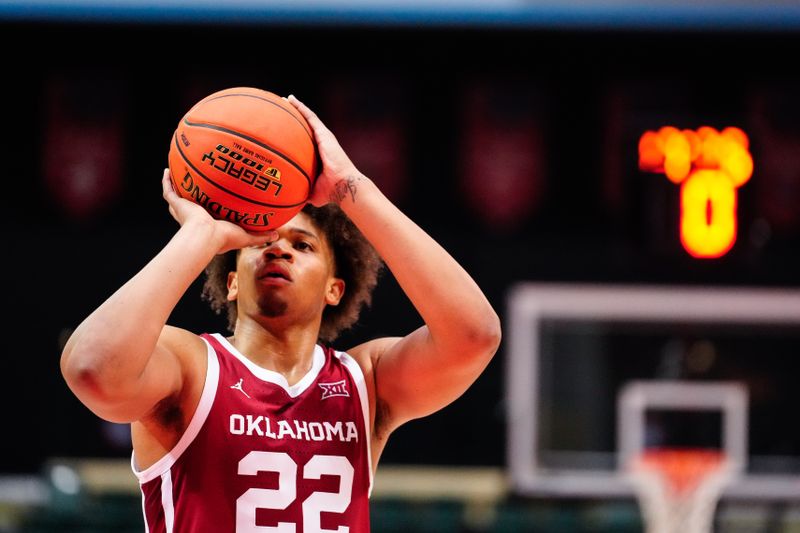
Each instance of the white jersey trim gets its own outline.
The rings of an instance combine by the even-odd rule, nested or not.
[[[206,420],[213,404],[217,391],[220,371],[218,358],[212,346],[203,338],[207,348],[207,357],[208,363],[206,377],[200,400],[193,416],[187,428],[173,449],[150,467],[142,471],[138,471],[134,452],[131,456],[131,468],[141,484],[146,483],[168,472],[182,454],[197,436]]]
[[[147,512],[146,514],[145,495],[144,490],[140,488],[140,490],[142,494],[142,511],[144,519],[145,533],[150,533],[149,525],[148,521]]]
[[[324,365],[325,359],[324,352],[321,346],[315,345],[311,368],[308,372],[300,381],[291,386],[283,375],[277,372],[260,367],[254,363],[240,352],[223,336],[219,334],[211,335],[226,349],[235,357],[247,367],[254,376],[262,380],[279,386],[284,389],[291,398],[295,398],[301,394],[309,388],[317,378]]]
[[[170,471],[169,469],[161,475],[161,498],[164,515],[166,533],[173,533],[174,527],[174,509],[172,487],[171,469]]]
[[[365,441],[366,446],[369,476],[369,485],[368,496],[371,496],[373,485],[373,470],[371,454],[371,437],[370,416],[369,401],[364,374],[358,362],[345,352],[334,351],[334,353],[344,365],[350,373],[356,384],[361,405],[366,435]]]

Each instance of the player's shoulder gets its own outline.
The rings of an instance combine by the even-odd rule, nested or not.
[[[397,342],[401,340],[401,337],[382,337],[367,341],[351,348],[345,351],[356,360],[365,372],[371,371],[377,364],[381,356],[393,347]]]
[[[198,335],[192,332],[182,328],[165,325],[161,332],[158,342],[159,347],[167,351],[176,357],[182,362],[193,362],[200,358],[204,358],[207,351],[207,346],[204,340]]]

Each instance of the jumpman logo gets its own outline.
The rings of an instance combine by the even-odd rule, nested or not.
[[[236,384],[231,386],[230,388],[238,390],[243,393],[246,397],[251,398],[242,388],[243,378],[239,378],[241,379]]]

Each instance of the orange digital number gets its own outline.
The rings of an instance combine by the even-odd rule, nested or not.
[[[749,142],[743,131],[737,128],[727,128],[721,132],[709,127],[701,127],[697,131],[681,130],[667,126],[657,132],[647,131],[639,140],[639,167],[645,171],[663,173],[674,183],[681,185],[680,235],[683,246],[692,256],[700,258],[717,258],[728,252],[735,242],[737,231],[737,188],[749,180],[753,171],[753,160],[748,150]]]

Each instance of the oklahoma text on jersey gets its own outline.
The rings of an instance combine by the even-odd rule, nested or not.
[[[342,442],[358,441],[358,433],[356,423],[351,421],[344,422],[338,421],[333,424],[327,421],[317,422],[277,420],[277,433],[272,430],[273,422],[268,416],[233,414],[230,417],[229,432],[234,435],[256,435],[276,439],[292,438],[297,440],[330,441],[336,439]]]

